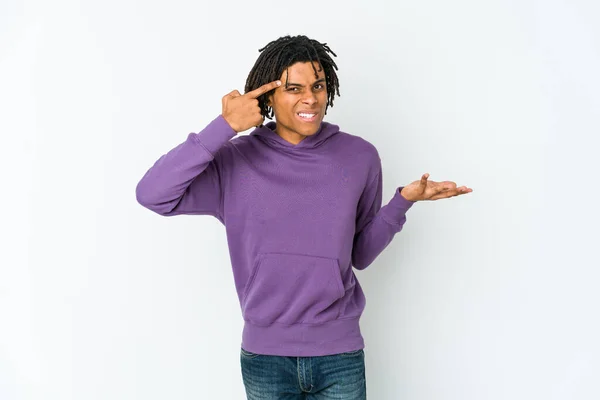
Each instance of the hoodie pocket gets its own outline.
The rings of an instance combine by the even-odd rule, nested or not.
[[[259,325],[268,325],[275,322],[287,324],[304,323],[321,323],[338,318],[341,304],[338,300],[344,297],[345,292],[339,269],[339,264],[336,259],[294,254],[266,253],[260,255],[256,260],[253,271],[245,288],[242,308],[244,319]]]

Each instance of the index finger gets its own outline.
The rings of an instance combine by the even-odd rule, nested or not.
[[[276,88],[281,85],[281,81],[277,80],[266,84],[256,89],[245,94],[245,96],[251,97],[252,98],[256,98]]]

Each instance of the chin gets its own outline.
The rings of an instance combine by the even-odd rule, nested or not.
[[[301,132],[299,132],[305,136],[311,136],[317,133],[319,129],[319,127],[318,127],[313,130]]]
[[[296,132],[306,136],[311,136],[315,134],[319,131],[321,124],[322,121],[316,121],[309,124],[312,126],[299,126]]]

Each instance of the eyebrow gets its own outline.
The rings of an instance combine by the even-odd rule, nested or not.
[[[286,87],[289,86],[293,86],[304,87],[304,85],[296,83],[292,83],[288,82],[286,83]],[[312,85],[319,83],[325,83],[326,81],[325,77],[314,82]]]

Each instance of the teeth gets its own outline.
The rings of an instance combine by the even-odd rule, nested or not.
[[[298,115],[304,118],[311,118],[317,114],[311,114],[299,113]]]

